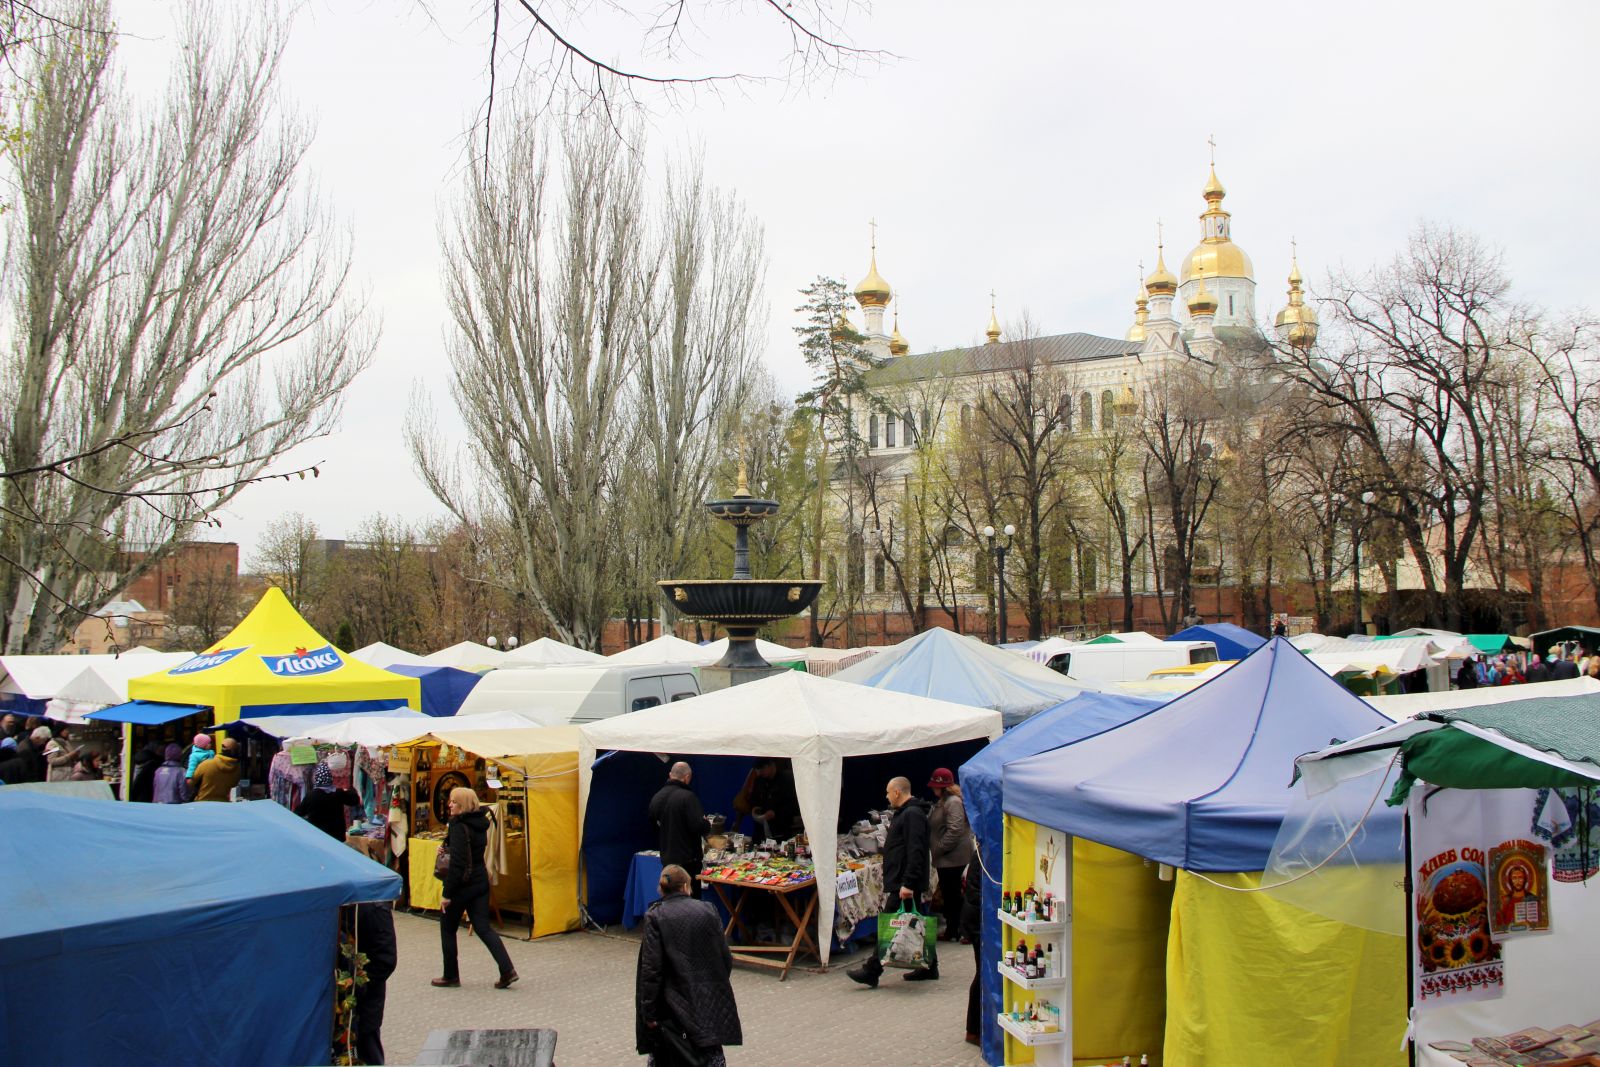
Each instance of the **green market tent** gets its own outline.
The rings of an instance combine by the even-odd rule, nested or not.
[[[1517,651],[1517,646],[1511,635],[1505,634],[1466,634],[1466,639],[1481,653],[1493,656],[1509,651]]]
[[[1429,713],[1299,758],[1296,765],[1309,778],[1326,783],[1347,779],[1389,762],[1398,748],[1401,760],[1401,774],[1389,803],[1400,804],[1418,778],[1441,787],[1479,789],[1590,786],[1600,782],[1600,694],[1539,698]],[[1307,782],[1314,792],[1318,781]]]
[[[1600,648],[1600,628],[1585,626],[1563,626],[1530,635],[1529,640],[1535,653],[1545,655],[1552,646],[1560,642],[1575,641],[1590,649]]]

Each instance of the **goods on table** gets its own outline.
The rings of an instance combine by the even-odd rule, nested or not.
[[[1433,1048],[1451,1053],[1454,1058],[1474,1067],[1519,1067],[1526,1064],[1551,1063],[1581,1057],[1600,1055],[1600,1018],[1579,1026],[1570,1024],[1548,1029],[1533,1027],[1497,1037],[1477,1037],[1470,1042],[1438,1041],[1432,1043]]]
[[[814,882],[814,870],[810,861],[775,857],[763,857],[759,854],[749,854],[747,858],[736,858],[709,864],[702,870],[702,877],[755,885],[778,886],[797,886]]]

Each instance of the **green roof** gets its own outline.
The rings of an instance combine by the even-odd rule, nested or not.
[[[1593,786],[1600,777],[1600,695],[1540,698],[1424,714],[1419,718],[1445,724],[1460,723],[1499,733],[1507,739],[1572,762],[1592,765],[1593,774],[1583,775],[1533,759],[1475,733],[1446,728],[1415,734],[1401,742],[1402,773],[1389,802],[1400,803],[1418,778],[1441,787],[1475,789]]]
[[[1467,639],[1476,649],[1487,654],[1493,655],[1501,653],[1510,643],[1509,635],[1503,634],[1466,634]]]
[[[1124,643],[1117,637],[1110,634],[1106,634],[1084,643],[1088,645],[1119,644]]]
[[[1593,763],[1600,769],[1600,696],[1570,696],[1540,698],[1433,713],[1425,716],[1436,721],[1469,723],[1480,728],[1494,730],[1513,740],[1572,761]]]

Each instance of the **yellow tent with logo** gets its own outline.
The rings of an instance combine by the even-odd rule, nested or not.
[[[268,714],[372,711],[404,705],[420,710],[420,680],[370,666],[336,649],[297,612],[279,588],[271,588],[233,631],[200,654],[169,669],[129,680],[130,699],[213,708],[217,724]]]

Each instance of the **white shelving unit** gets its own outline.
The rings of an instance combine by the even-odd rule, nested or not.
[[[1018,1042],[1029,1047],[1038,1047],[1064,1044],[1068,1035],[1061,1031],[1042,1032],[1030,1030],[1023,1024],[1013,1021],[1008,1015],[1002,1014],[997,1018],[1000,1026]]]
[[[997,970],[1010,983],[1020,988],[1031,991],[1046,989],[1059,989],[1065,986],[1068,979],[1064,976],[1030,979],[1019,973],[1013,968],[1008,968],[1002,960],[997,962]]]
[[[1050,934],[1062,935],[1066,928],[1066,923],[1061,921],[1024,920],[1000,908],[997,913],[1002,923],[1015,929],[1027,936]]]

